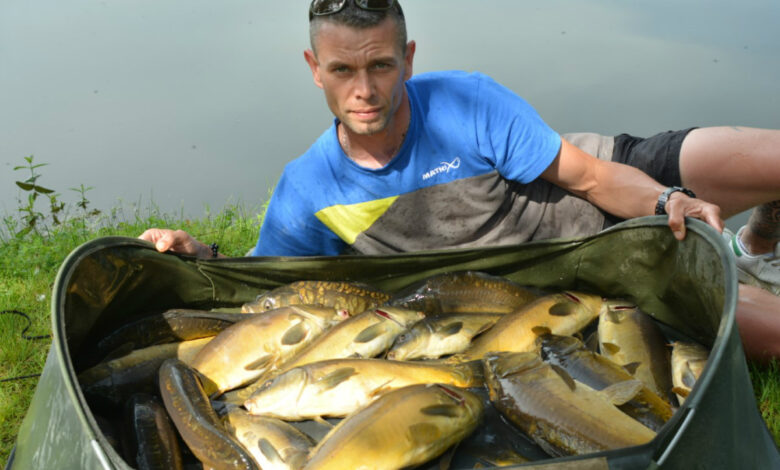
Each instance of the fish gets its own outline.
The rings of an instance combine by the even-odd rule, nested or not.
[[[136,392],[153,393],[156,389],[155,381],[161,364],[167,359],[177,358],[190,365],[197,353],[211,341],[213,337],[208,337],[188,341],[152,346],[133,351],[124,356],[103,362],[81,372],[78,376],[78,381],[83,392],[93,405],[102,406],[117,406],[123,404]]]
[[[622,382],[634,380],[634,376],[628,370],[607,358],[587,349],[584,343],[571,336],[544,335],[537,338],[537,342],[540,346],[541,357],[547,363],[563,369],[574,379],[598,391]],[[658,431],[673,415],[673,410],[670,404],[647,387],[643,385],[633,398],[627,402],[618,406],[619,409],[654,431]]]
[[[600,296],[570,291],[543,296],[512,313],[505,315],[496,322],[492,328],[473,340],[471,345],[467,350],[453,358],[460,360],[473,360],[481,358],[490,352],[504,351],[525,352],[536,350],[536,336],[547,333],[570,335],[581,330],[598,317],[601,310],[607,305]]]
[[[207,393],[212,397],[254,381],[267,371],[275,369],[281,362],[293,356],[331,326],[345,318],[339,311],[333,308],[298,305],[278,308],[239,322],[227,328],[219,334],[195,356],[192,365],[201,375]]]
[[[222,418],[223,423],[228,431],[235,436],[238,440],[251,454],[258,466],[264,470],[298,470],[305,464],[309,451],[317,444],[312,438],[287,422],[274,418],[263,416],[254,416],[239,407],[231,407]]]
[[[401,469],[421,464],[437,457],[470,434],[480,424],[484,410],[482,399],[474,393],[454,387],[438,384],[408,386],[389,392],[341,421],[312,450],[304,469],[309,470],[373,468],[378,469]]]
[[[382,354],[391,346],[397,335],[425,316],[422,312],[393,307],[383,307],[370,309],[337,324],[276,369],[262,376],[253,384],[225,397],[226,401],[233,403],[243,403],[266,381],[287,370],[317,361],[352,357],[357,358],[371,358]]]
[[[484,383],[481,363],[477,361],[459,364],[435,364],[423,362],[394,361],[379,359],[337,359],[310,363],[290,370],[268,381],[251,396],[243,405],[251,414],[267,416],[293,421],[329,417],[344,417],[369,403],[388,391],[416,384],[439,383],[462,388],[481,387]]]
[[[179,470],[183,468],[182,456],[179,442],[172,423],[161,401],[155,396],[144,394],[136,394],[131,397],[126,405],[127,426],[129,439],[130,455],[129,463],[134,467],[143,470],[150,470],[155,469],[164,470],[168,469]]]
[[[634,377],[640,380],[656,394],[666,400],[671,402],[671,373],[670,352],[665,338],[660,328],[651,317],[636,307],[618,307],[605,310],[600,316],[598,324],[599,350],[602,355],[623,366],[631,364],[635,365]]]
[[[125,350],[130,351],[155,345],[189,340],[215,336],[230,325],[247,318],[246,314],[231,314],[189,309],[172,309],[158,314],[148,315],[124,325],[99,340],[89,354],[92,357],[102,358],[114,352]]]
[[[490,400],[503,416],[526,432],[536,443],[552,456],[578,455],[645,444],[655,438],[656,433],[616,408],[614,403],[626,400],[640,385],[638,381],[602,391],[596,391],[574,380],[563,371],[543,362],[536,352],[501,352],[489,354],[483,359]]]
[[[397,338],[387,354],[387,359],[398,360],[427,359],[436,359],[443,356],[463,352],[471,345],[472,338],[489,329],[503,315],[497,314],[449,314],[433,317],[427,317],[417,322],[407,331],[401,333]]]
[[[254,301],[243,304],[241,311],[245,313],[261,312],[292,305],[314,305],[324,307],[331,307],[345,311],[351,316],[380,305],[384,303],[390,298],[389,294],[362,283],[350,282],[322,281],[299,281],[271,290],[258,296]]]
[[[682,341],[677,341],[672,344],[671,363],[673,391],[676,395],[681,406],[703,371],[709,356],[709,350],[698,343]]]
[[[463,271],[436,275],[398,291],[388,302],[389,305],[424,311],[428,315],[439,315],[447,313],[478,313],[501,314],[511,313],[540,296],[537,292],[502,277],[476,271]]]
[[[216,470],[233,469],[260,470],[247,450],[227,431],[211,405],[196,372],[178,359],[167,359],[161,366],[159,372],[160,393],[165,407],[183,441],[192,452],[203,464],[204,468],[211,468]]]

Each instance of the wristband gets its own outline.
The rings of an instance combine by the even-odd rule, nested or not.
[[[696,197],[695,193],[691,190],[683,187],[677,186],[673,186],[668,188],[659,196],[655,209],[655,215],[666,215],[667,213],[665,207],[671,194],[675,192],[681,192],[692,198]]]
[[[212,254],[212,258],[217,258],[218,254],[218,245],[215,243],[211,243],[209,246],[210,249]]]

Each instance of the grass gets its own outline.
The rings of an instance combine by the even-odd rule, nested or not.
[[[0,270],[0,311],[15,310],[25,313],[30,320],[20,315],[9,313],[0,315],[0,409],[0,464],[4,465],[14,445],[19,427],[30,404],[38,377],[43,368],[50,344],[50,305],[52,288],[58,270],[62,262],[72,250],[87,241],[95,238],[114,235],[135,237],[151,226],[184,229],[200,240],[219,243],[221,252],[229,256],[241,256],[255,244],[263,208],[250,212],[240,205],[230,205],[215,214],[207,208],[203,217],[192,219],[162,214],[155,206],[144,210],[115,210],[108,214],[95,214],[87,216],[73,216],[58,225],[44,227],[40,225],[22,237],[13,236],[18,231],[8,216],[4,219],[6,231],[0,232],[0,248],[4,254]],[[40,339],[24,339],[23,335],[29,337],[44,336]]]
[[[70,252],[82,243],[98,237],[116,235],[135,237],[147,228],[152,226],[184,229],[200,240],[214,241],[220,245],[220,251],[229,256],[241,256],[254,244],[264,208],[250,211],[239,205],[231,205],[215,214],[207,208],[203,217],[194,219],[162,214],[156,206],[143,210],[133,209],[128,212],[116,209],[107,214],[85,211],[64,219],[62,223],[49,227],[40,225],[23,236],[15,236],[18,220],[5,216],[5,230],[0,230],[0,247],[4,258],[0,273],[0,310],[18,310],[30,316],[30,324],[25,336],[44,336],[44,338],[28,340],[22,337],[27,321],[24,317],[13,314],[0,315],[0,417],[0,464],[6,462],[14,445],[18,429],[29,405],[37,382],[36,378],[43,368],[50,343],[50,298],[54,280],[61,263]],[[776,362],[766,366],[750,365],[750,372],[759,408],[776,442],[780,447],[780,366]]]

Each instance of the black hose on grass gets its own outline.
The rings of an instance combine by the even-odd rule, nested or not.
[[[11,314],[21,316],[27,320],[27,324],[23,330],[22,329],[21,337],[26,340],[34,340],[51,339],[51,334],[31,336],[26,334],[32,323],[30,317],[25,313],[18,310],[4,310],[0,311],[0,315]],[[35,378],[40,377],[40,374],[29,374],[31,375],[26,375],[8,378],[0,379],[0,383],[15,381],[31,378]]]

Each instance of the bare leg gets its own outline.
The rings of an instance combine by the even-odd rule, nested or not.
[[[773,358],[780,359],[780,298],[762,289],[752,286],[739,284],[739,297],[736,310],[736,320],[746,356],[749,360],[765,363]]]

